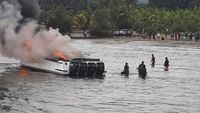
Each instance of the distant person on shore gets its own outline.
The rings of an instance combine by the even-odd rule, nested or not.
[[[145,78],[147,74],[146,67],[144,63],[144,61],[142,61],[142,63],[138,66],[137,70],[138,68],[138,73],[140,77],[144,79]]]
[[[169,64],[168,56],[167,58],[166,56],[164,64],[165,68],[165,70],[168,70]]]
[[[160,40],[160,33],[158,33],[157,36],[157,40]]]
[[[124,67],[124,69],[121,73],[121,75],[125,75],[128,76],[129,74],[129,67],[127,62]]]
[[[153,67],[155,67],[155,58],[154,54],[152,54],[151,65]]]
[[[190,33],[189,38],[190,41],[192,41],[193,37],[192,33]]]
[[[87,36],[86,31],[83,31],[84,38],[88,37]]]

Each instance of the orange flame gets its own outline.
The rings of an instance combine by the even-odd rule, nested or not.
[[[19,75],[22,77],[27,77],[28,75],[28,70],[23,68],[19,70]]]
[[[23,46],[27,48],[29,51],[32,50],[32,44],[31,40],[25,39],[23,43]]]
[[[53,52],[53,55],[57,58],[64,60],[67,60],[67,57],[60,51],[57,50]]]

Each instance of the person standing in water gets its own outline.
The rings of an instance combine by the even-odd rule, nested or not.
[[[138,68],[138,73],[141,78],[145,78],[147,76],[147,72],[146,67],[144,63],[144,61],[142,61],[142,63],[138,66],[137,70]]]
[[[155,65],[155,59],[154,54],[152,54],[151,65],[153,68]]]
[[[129,67],[127,62],[124,67],[124,70],[120,73],[123,75],[124,75],[128,76],[129,74]]]
[[[166,56],[164,64],[165,68],[165,70],[168,70],[169,64],[168,56],[167,58]]]

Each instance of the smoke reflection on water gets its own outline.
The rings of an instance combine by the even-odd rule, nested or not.
[[[115,40],[97,39],[95,40],[73,40],[74,46],[87,53],[92,57],[100,58],[105,62],[107,71],[106,78],[102,80],[84,79],[72,79],[70,78],[52,74],[33,71],[29,71],[29,76],[24,78],[19,76],[17,76],[18,68],[8,70],[8,71],[1,73],[0,82],[0,86],[9,88],[9,93],[11,96],[4,100],[0,100],[0,105],[6,105],[11,106],[10,113],[64,113],[68,112],[73,113],[108,113],[112,112],[115,113],[146,112],[150,113],[161,112],[200,112],[200,86],[200,68],[200,58],[199,60],[200,53],[199,49],[191,45],[173,44],[165,44],[158,42],[148,42]],[[146,80],[141,79],[137,77],[137,71],[136,69],[139,64],[144,60],[148,71],[148,76]],[[131,75],[127,78],[120,75],[120,74],[126,61],[129,63]],[[163,65],[165,56],[168,56],[171,65],[169,71],[164,71]],[[151,54],[155,54],[156,60],[156,64],[155,68],[151,68],[150,64]]]

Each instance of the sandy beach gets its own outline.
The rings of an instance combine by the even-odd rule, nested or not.
[[[85,38],[83,37],[73,37],[72,40],[77,40],[81,39],[82,41],[82,39],[87,40],[96,40],[107,41],[111,40],[109,41],[123,41],[127,42],[132,41],[146,41],[157,44],[162,45],[160,44],[167,45],[171,45],[169,46],[178,45],[189,45],[198,46],[196,47],[200,46],[200,41],[189,41],[177,40],[179,41],[175,40],[167,40],[169,39],[165,40],[160,40],[148,39],[144,39],[140,37],[106,37],[102,38],[90,37]]]

